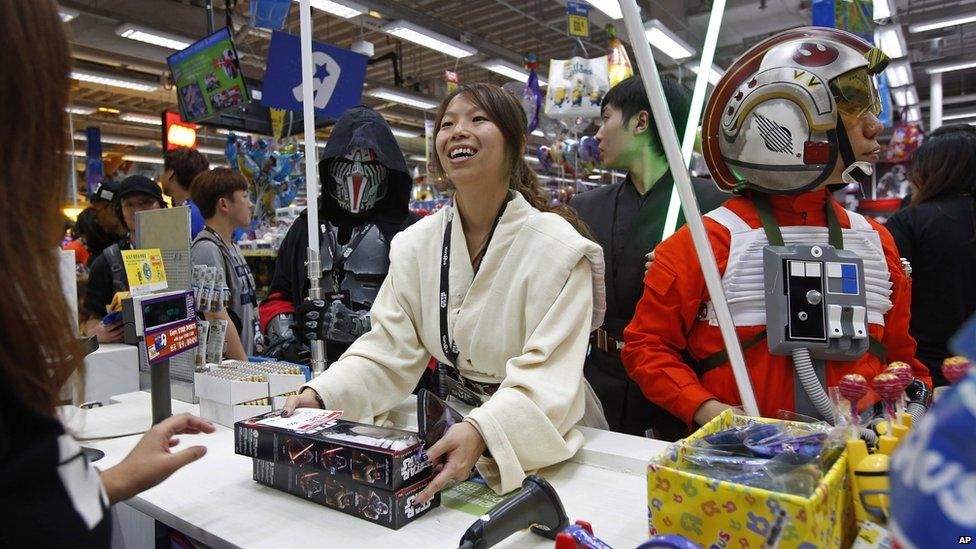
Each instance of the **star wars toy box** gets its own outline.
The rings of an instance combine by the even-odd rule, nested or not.
[[[280,411],[274,411],[235,423],[235,450],[237,454],[301,469],[305,471],[316,470],[325,471],[330,477],[347,485],[358,483],[370,488],[391,491],[414,485],[431,476],[430,463],[421,460],[423,445],[417,433],[403,430],[342,420],[340,411],[298,408],[289,417],[281,417]]]
[[[845,453],[840,454],[812,490],[812,496],[803,497],[712,478],[687,471],[686,444],[674,444],[662,455],[652,459],[648,467],[648,519],[650,535],[674,534],[684,536],[707,547],[761,548],[779,527],[779,547],[804,549],[848,547],[854,537],[854,522]],[[697,440],[733,427],[737,417],[730,411],[726,411],[688,437],[685,442]],[[782,421],[762,418],[746,418],[762,423]]]
[[[339,511],[393,529],[400,528],[439,505],[440,501],[439,494],[420,507],[414,504],[415,497],[431,482],[429,477],[414,484],[395,490],[386,490],[333,475],[322,469],[290,466],[282,462],[273,462],[253,459],[253,478],[260,484],[278,489]]]

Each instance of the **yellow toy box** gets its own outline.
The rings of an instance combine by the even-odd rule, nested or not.
[[[677,534],[693,540],[708,548],[731,547],[737,549],[762,548],[781,510],[787,511],[787,518],[779,547],[805,549],[849,547],[854,535],[854,522],[851,506],[846,452],[840,455],[810,497],[806,498],[709,478],[680,470],[682,456],[678,445],[674,445],[666,452],[651,461],[648,468],[648,514],[650,535]],[[735,416],[727,410],[685,440],[694,440],[733,427]],[[761,418],[749,418],[761,421],[780,421]]]

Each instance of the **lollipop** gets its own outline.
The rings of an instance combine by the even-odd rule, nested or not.
[[[897,376],[902,384],[902,390],[897,400],[897,412],[896,416],[900,426],[902,423],[902,418],[900,413],[905,409],[905,398],[904,391],[912,381],[913,378],[911,366],[903,362],[891,362],[885,370],[886,373],[891,373]]]
[[[857,403],[868,393],[868,387],[866,379],[861,374],[849,374],[842,377],[839,384],[839,390],[841,395],[850,402],[852,426],[856,427],[858,423],[858,412]]]
[[[962,356],[954,356],[944,359],[942,366],[942,373],[947,380],[954,384],[965,376],[971,365],[968,359]]]
[[[892,432],[891,420],[894,415],[894,403],[903,391],[902,382],[896,375],[892,373],[884,372],[874,377],[872,384],[875,391],[884,400],[885,404],[886,414],[888,418],[888,433]]]

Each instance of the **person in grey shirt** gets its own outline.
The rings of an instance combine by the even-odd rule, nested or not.
[[[239,248],[231,239],[235,229],[249,227],[251,217],[251,203],[247,188],[247,181],[242,175],[227,168],[216,168],[201,173],[194,180],[190,189],[192,201],[200,208],[205,224],[191,245],[192,264],[216,267],[224,273],[224,278],[230,290],[230,303],[227,309],[215,312],[202,312],[207,321],[222,319],[229,321],[225,338],[228,359],[245,360],[259,351],[263,341],[257,324],[255,283],[251,272]]]

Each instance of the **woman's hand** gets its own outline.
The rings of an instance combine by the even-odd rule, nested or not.
[[[282,411],[282,417],[287,417],[293,413],[296,408],[322,408],[321,400],[317,392],[307,386],[299,395],[292,395],[288,397]]]
[[[427,502],[451,480],[463,481],[469,478],[472,470],[479,457],[484,453],[487,447],[480,433],[470,422],[463,421],[450,427],[445,436],[426,451],[428,460],[435,461],[443,455],[447,456],[447,462],[434,468],[436,475],[422,492],[415,498],[415,504],[421,505]]]
[[[131,498],[137,494],[158,484],[182,467],[204,456],[206,452],[205,446],[194,446],[175,453],[169,451],[180,442],[175,436],[181,434],[212,433],[215,429],[213,424],[190,414],[186,413],[170,417],[154,426],[146,433],[124,460],[117,465],[103,472],[101,478],[111,504]]]

